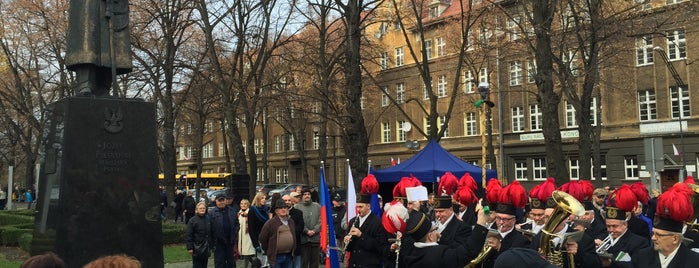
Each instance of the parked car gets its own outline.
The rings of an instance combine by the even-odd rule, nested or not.
[[[263,191],[266,195],[269,195],[269,193],[272,189],[273,190],[286,185],[280,184],[264,184],[256,186],[256,190],[259,192],[259,191]]]
[[[304,186],[301,184],[285,184],[285,185],[276,189],[270,190],[268,194],[270,196],[274,194],[274,193],[278,193],[282,196],[288,194],[292,193],[291,192],[296,190],[297,186]]]

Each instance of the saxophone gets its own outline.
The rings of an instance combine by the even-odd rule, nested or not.
[[[568,236],[561,237],[553,233],[557,226],[571,215],[583,216],[585,210],[582,204],[572,196],[562,191],[554,191],[552,196],[557,205],[551,216],[545,224],[541,231],[540,244],[541,250],[548,261],[553,264],[559,267],[562,267],[564,262],[564,255],[565,251],[560,248],[568,237]],[[568,253],[569,261],[569,265],[571,268],[575,267],[573,254]],[[553,241],[554,237],[560,237],[562,242],[559,247],[555,247]],[[580,236],[577,233],[573,236]]]

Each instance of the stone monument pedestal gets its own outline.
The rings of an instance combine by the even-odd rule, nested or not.
[[[45,141],[44,160],[40,174],[36,222],[32,246],[32,255],[52,250],[63,259],[68,267],[81,267],[90,261],[105,255],[124,254],[134,257],[141,261],[144,267],[163,267],[162,238],[158,187],[157,182],[158,164],[156,122],[155,117],[155,104],[136,99],[100,98],[90,97],[70,97],[51,104],[48,115],[49,121],[43,135]]]

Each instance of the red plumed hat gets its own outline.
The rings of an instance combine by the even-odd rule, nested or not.
[[[628,184],[623,184],[623,185],[611,193],[607,201],[606,215],[606,219],[611,219],[626,220],[626,212],[630,212],[634,210],[637,206],[638,201],[636,195]]]
[[[379,185],[377,180],[375,176],[373,174],[369,174],[362,180],[361,185],[360,193],[363,194],[377,194],[379,189]]]
[[[499,196],[499,202],[495,212],[502,213],[512,215],[516,215],[516,208],[524,208],[527,202],[527,198],[526,191],[521,185],[518,181],[515,181],[503,188]]]
[[[534,187],[530,192],[530,196],[532,199],[532,207],[530,208],[535,208],[544,209],[548,207],[552,207],[556,205],[555,204],[552,199],[552,194],[554,190],[556,190],[555,182],[554,178],[549,177],[546,181]]]
[[[403,204],[395,200],[386,206],[385,212],[382,216],[382,224],[385,230],[390,233],[394,234],[399,231],[404,232],[406,228],[407,224],[406,224],[408,217],[408,211]]]
[[[582,185],[577,181],[569,181],[561,186],[559,189],[560,190],[567,193],[575,198],[579,201],[582,202],[584,198],[584,193]]]
[[[411,173],[410,175],[410,179],[412,183],[412,186],[411,187],[421,186],[422,184],[422,182]]]
[[[687,176],[685,180],[684,181],[685,184],[696,184],[692,176]]]
[[[474,193],[470,188],[466,187],[459,187],[455,194],[454,195],[454,199],[459,203],[462,205],[467,206],[471,205],[473,203],[478,201],[478,200]]]
[[[491,178],[487,183],[486,188],[486,192],[485,196],[486,202],[490,205],[494,205],[499,202],[499,197],[500,193],[502,190],[502,186],[499,180],[495,179],[496,178]]]
[[[456,190],[458,186],[458,182],[456,177],[450,172],[446,172],[440,179],[439,183],[438,184],[436,196],[451,196]]]
[[[407,177],[404,177],[394,186],[392,194],[394,199],[400,198],[404,198],[407,196],[405,188],[408,187],[412,187],[412,183],[411,179]]]
[[[466,172],[461,178],[459,181],[459,188],[463,187],[467,187],[472,191],[476,191],[478,187],[474,179],[470,174],[471,173]]]
[[[583,197],[584,195],[583,201],[591,201],[594,191],[594,187],[590,181],[588,180],[580,180],[577,182],[579,182],[583,190]]]
[[[693,209],[690,198],[693,192],[686,184],[678,183],[659,196],[656,208],[656,214],[653,226],[655,228],[678,233],[682,233],[684,223],[693,219],[694,210]]]
[[[632,184],[631,187],[632,191],[635,193],[638,200],[639,201],[645,205],[649,204],[648,203],[649,197],[649,193],[647,189],[643,183],[639,181]]]

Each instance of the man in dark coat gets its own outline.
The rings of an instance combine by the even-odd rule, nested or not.
[[[347,250],[350,254],[348,267],[381,267],[383,256],[387,254],[388,250],[388,242],[387,240],[388,234],[383,227],[380,218],[372,213],[370,208],[371,196],[368,194],[358,194],[356,206],[358,215],[350,220],[350,228],[347,234],[343,239],[345,244],[347,244]]]
[[[521,247],[528,248],[531,241],[520,232],[514,229],[516,221],[516,212],[517,208],[523,208],[526,204],[520,203],[521,199],[517,196],[526,196],[525,189],[516,181],[505,187],[501,193],[495,210],[496,216],[495,221],[497,229],[497,236],[489,235],[486,242],[493,249],[484,262],[484,267],[492,268],[499,254],[511,248]]]
[[[216,207],[209,211],[209,216],[212,225],[211,229],[214,248],[214,262],[216,268],[235,268],[234,251],[234,245],[236,244],[239,227],[238,219],[237,215],[238,211],[235,211],[226,205],[226,195],[224,194],[216,196]]]
[[[601,266],[601,262],[595,251],[595,245],[593,239],[584,233],[584,231],[578,231],[572,228],[563,220],[554,230],[553,233],[565,236],[569,236],[575,233],[579,237],[579,241],[575,241],[575,239],[571,238],[566,241],[553,241],[559,249],[558,251],[564,251],[563,262],[562,267],[570,267],[569,265],[570,261],[569,254],[572,254],[575,263],[575,267],[590,268],[596,268]],[[541,240],[542,232],[539,232],[532,238],[530,248],[539,252],[541,245]],[[566,243],[561,245],[560,243]]]
[[[437,223],[437,230],[440,234],[440,238],[437,242],[441,245],[445,245],[451,247],[455,247],[458,245],[466,246],[466,242],[472,231],[472,227],[463,222],[455,215],[452,204],[452,196],[440,196],[435,199],[435,207],[434,205],[435,220]]]
[[[632,255],[631,262],[615,262],[611,265],[618,267],[655,268],[665,267],[670,268],[683,268],[696,267],[699,263],[699,254],[693,251],[682,243],[683,241],[682,231],[685,220],[693,218],[693,209],[686,191],[678,189],[687,186],[679,184],[674,186],[658,197],[657,207],[656,209],[652,235],[653,247],[647,247],[639,250],[637,254]]]
[[[603,266],[606,267],[616,263],[628,261],[638,255],[640,250],[649,246],[649,240],[633,233],[628,228],[628,217],[631,217],[631,212],[636,205],[635,195],[627,185],[623,185],[610,195],[605,212],[605,219],[608,233],[611,238],[610,247],[606,250],[606,254],[600,254]],[[632,202],[623,200],[633,200]]]
[[[341,226],[345,217],[346,211],[346,207],[344,204],[344,200],[341,195],[341,194],[336,192],[333,197],[332,204],[333,204],[332,211],[333,224],[335,237],[337,243],[335,244],[339,247],[343,247],[342,243],[344,231]]]
[[[191,218],[195,215],[195,210],[196,203],[193,197],[193,193],[192,191],[188,191],[186,197],[182,200],[184,210],[185,218],[185,223],[188,223]]]

